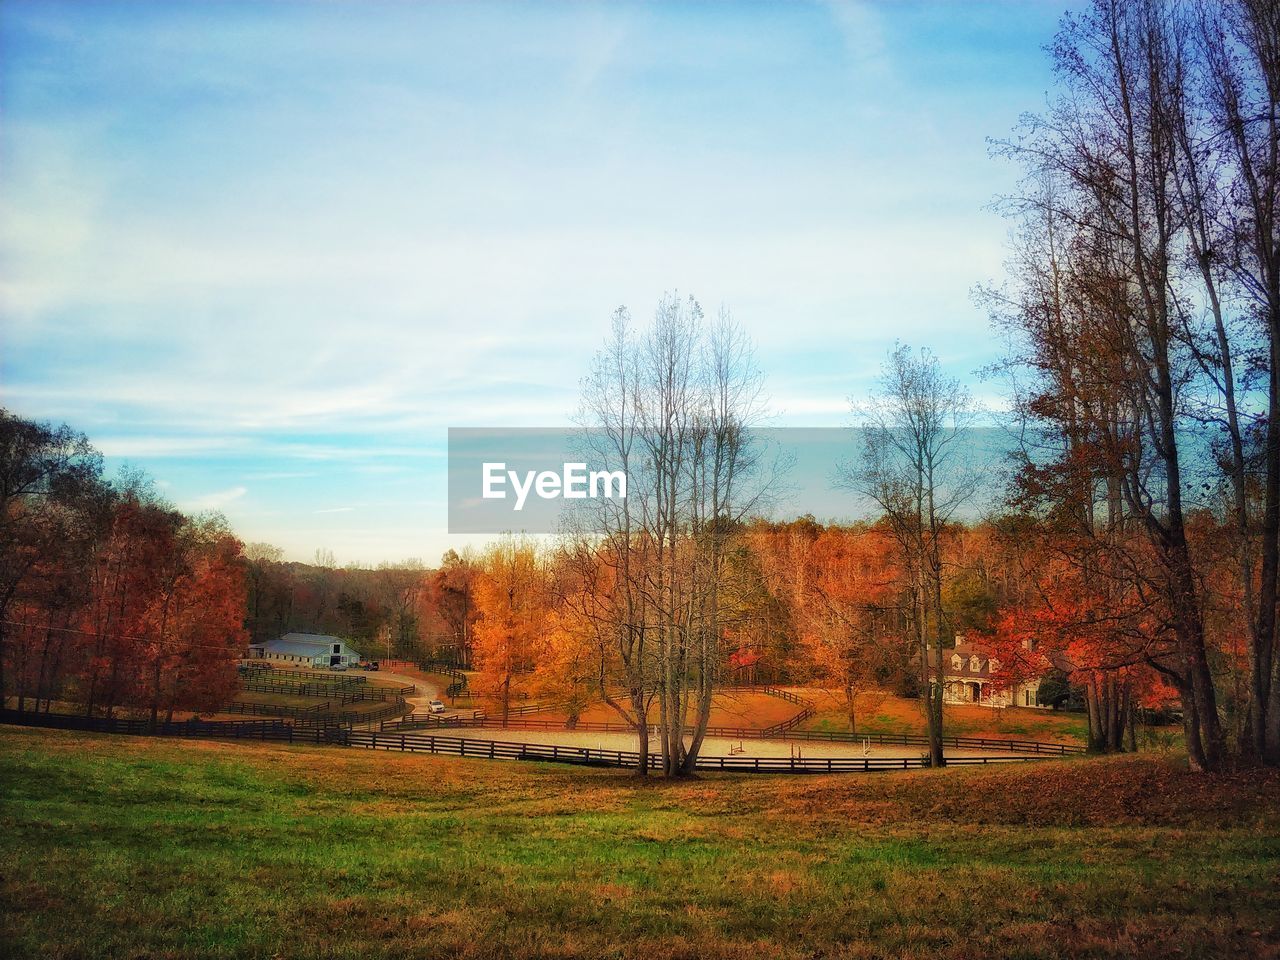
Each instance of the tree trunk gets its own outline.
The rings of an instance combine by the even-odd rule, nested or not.
[[[852,682],[846,682],[844,689],[849,727],[849,732],[852,734],[856,733],[855,714],[855,691]]]

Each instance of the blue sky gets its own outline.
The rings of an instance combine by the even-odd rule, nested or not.
[[[987,155],[986,137],[1007,135],[1022,111],[1039,109],[1052,82],[1045,54],[1063,3],[492,4],[480,3],[55,3],[9,0],[0,6],[0,402],[21,415],[68,422],[90,434],[110,459],[144,467],[180,507],[222,509],[244,539],[275,542],[296,560],[330,548],[341,562],[424,558],[468,541],[445,533],[445,440],[447,427],[563,425],[577,405],[577,386],[619,303],[643,319],[665,289],[696,294],[711,311],[724,302],[756,341],[779,425],[830,426],[849,421],[848,396],[864,394],[893,339],[932,346],[955,374],[969,378],[1000,349],[968,291],[998,276],[1007,226],[984,207],[1015,184],[1015,170]]]

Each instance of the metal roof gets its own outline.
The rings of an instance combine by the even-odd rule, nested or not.
[[[330,655],[333,644],[343,644],[345,652],[350,655],[359,655],[357,651],[346,641],[341,638],[332,636],[302,633],[289,633],[280,638],[251,645],[263,648],[265,652],[276,654],[313,657]]]

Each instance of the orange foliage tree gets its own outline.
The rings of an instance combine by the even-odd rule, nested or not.
[[[513,693],[525,693],[536,661],[539,637],[545,630],[550,601],[546,562],[532,542],[505,538],[488,548],[482,556],[474,586],[474,596],[478,617],[473,634],[475,666],[479,674],[476,691],[500,700],[503,723],[508,722]]]
[[[771,588],[785,598],[801,645],[819,676],[843,693],[850,729],[854,730],[859,696],[868,708],[867,696],[881,695],[886,679],[901,669],[908,651],[899,602],[902,588],[893,540],[881,527],[868,526],[822,528],[808,519],[791,524],[753,530],[750,541]]]

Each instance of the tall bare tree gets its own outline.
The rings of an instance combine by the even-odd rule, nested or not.
[[[578,517],[585,544],[577,553],[593,566],[600,591],[591,607],[605,662],[620,664],[626,702],[615,701],[602,676],[603,695],[637,729],[641,755],[649,755],[650,704],[657,701],[660,763],[667,776],[692,773],[707,726],[721,663],[723,631],[733,616],[734,593],[725,590],[727,543],[762,489],[748,485],[759,464],[747,431],[762,413],[761,380],[747,338],[725,312],[709,326],[697,301],[668,295],[659,302],[651,328],[636,333],[624,308],[616,313],[611,335],[584,384],[580,420],[593,469],[623,470],[628,477],[626,499],[593,501]]]
[[[1206,368],[1218,389],[1229,440],[1227,463],[1239,538],[1242,589],[1251,642],[1250,736],[1253,748],[1272,764],[1280,763],[1280,658],[1276,654],[1277,581],[1280,576],[1280,8],[1270,0],[1234,0],[1225,4],[1198,2],[1185,30],[1198,41],[1192,73],[1198,78],[1199,110],[1189,109],[1179,129],[1183,136],[1182,169],[1192,251],[1203,277],[1215,327]],[[1243,305],[1232,324],[1225,313],[1221,285]],[[1241,397],[1252,388],[1264,396],[1262,410],[1250,412]],[[1261,510],[1253,506],[1250,487],[1260,487]],[[1237,363],[1243,367],[1244,389],[1236,389]]]
[[[1203,398],[1207,384],[1228,436],[1228,475],[1238,495],[1245,489],[1245,454],[1231,325],[1224,316],[1224,285],[1236,283],[1219,251],[1231,207],[1230,159],[1218,145],[1224,133],[1210,128],[1214,111],[1192,96],[1221,45],[1201,11],[1198,48],[1187,39],[1197,35],[1188,5],[1150,0],[1095,0],[1080,17],[1067,17],[1052,49],[1061,89],[1046,115],[1029,119],[1020,139],[1003,146],[1026,164],[1034,189],[1017,210],[1052,247],[1052,283],[1023,256],[1012,271],[1024,290],[1011,314],[1029,349],[1022,359],[1036,381],[1023,412],[1064,439],[1067,447],[1059,464],[1080,481],[1073,490],[1058,485],[1058,493],[1072,498],[1087,512],[1095,545],[1107,544],[1106,562],[1123,571],[1146,596],[1147,620],[1174,640],[1170,649],[1153,646],[1145,657],[1177,686],[1182,697],[1188,752],[1193,767],[1207,770],[1218,765],[1227,747],[1206,643],[1203,586],[1187,531],[1192,481],[1212,468],[1194,441],[1195,425],[1213,419]],[[1148,574],[1133,558],[1133,535],[1141,535],[1156,563]],[[1250,549],[1245,541],[1240,562],[1246,593],[1253,594]],[[1242,540],[1248,541],[1248,505],[1237,495],[1235,509]],[[1095,499],[1105,505],[1105,521],[1092,524]]]
[[[976,493],[979,476],[966,450],[975,416],[972,400],[960,383],[943,372],[937,358],[927,350],[914,353],[901,343],[891,351],[883,367],[880,389],[867,403],[854,405],[865,421],[862,458],[843,468],[844,483],[868,496],[879,506],[898,544],[911,588],[931,765],[943,766],[943,645],[951,635],[943,602],[945,581],[942,540],[945,528]]]

